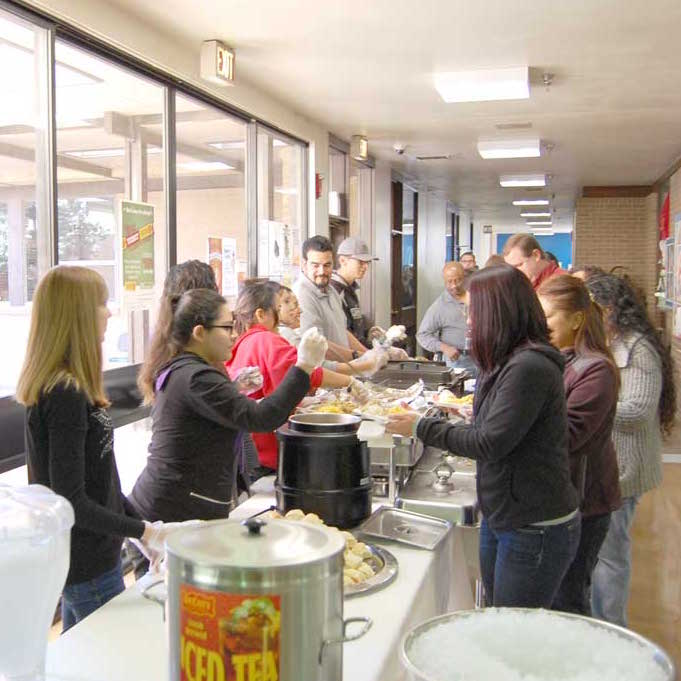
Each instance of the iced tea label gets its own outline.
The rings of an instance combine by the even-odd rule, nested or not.
[[[180,681],[278,681],[280,668],[280,622],[281,616],[280,595],[257,595],[229,594],[219,591],[209,591],[183,584],[180,587]]]

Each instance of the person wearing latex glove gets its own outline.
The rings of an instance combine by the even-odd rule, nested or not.
[[[256,391],[262,387],[263,383],[263,377],[258,366],[251,366],[242,368],[235,377],[234,382],[239,392],[247,395]]]
[[[385,333],[386,338],[391,344],[397,341],[401,341],[406,339],[406,327],[403,325],[392,325]]]
[[[312,327],[303,333],[297,350],[298,356],[298,360],[296,366],[305,370],[309,371],[320,366],[324,360],[328,347],[327,339],[320,333],[316,327]]]
[[[387,351],[388,359],[392,361],[398,361],[405,360],[409,359],[409,355],[404,349],[396,347],[390,347]]]
[[[158,572],[165,555],[165,542],[167,537],[174,532],[184,529],[200,526],[203,521],[199,520],[188,520],[190,521],[165,523],[161,521],[152,522],[144,521],[145,528],[142,537],[138,539],[131,537],[131,541],[147,559],[150,563],[149,572]]]
[[[377,371],[386,366],[389,358],[389,353],[379,348],[374,348],[363,355],[359,358],[352,361],[349,364],[355,374],[365,377],[372,377]]]
[[[370,393],[363,383],[357,379],[353,377],[350,381],[349,389],[350,393],[355,400],[361,404],[366,403],[370,398]]]

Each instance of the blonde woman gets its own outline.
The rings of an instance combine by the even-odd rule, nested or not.
[[[136,538],[148,554],[163,548],[163,539],[172,526],[146,523],[137,517],[122,493],[113,450],[113,426],[106,409],[109,405],[103,386],[101,345],[110,315],[106,304],[108,296],[106,284],[99,274],[87,268],[59,266],[53,269],[42,279],[34,295],[28,348],[16,392],[16,400],[26,406],[26,433],[29,482],[46,485],[69,500],[75,511],[75,522],[71,538],[70,568],[62,598],[62,618],[64,631],[124,590],[120,558],[123,537]]]

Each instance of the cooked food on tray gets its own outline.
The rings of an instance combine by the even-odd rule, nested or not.
[[[273,519],[282,519],[324,526],[327,530],[340,533],[345,541],[343,578],[345,586],[360,583],[376,575],[376,560],[367,545],[358,541],[350,532],[342,531],[335,527],[326,525],[315,513],[306,513],[300,509],[291,509],[283,516],[276,510],[267,511],[262,517]]]
[[[461,397],[457,397],[449,390],[445,389],[435,396],[435,401],[439,404],[458,406],[472,405],[473,401],[473,396],[472,394]]]

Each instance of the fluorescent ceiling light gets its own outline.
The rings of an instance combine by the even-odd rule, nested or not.
[[[545,199],[524,199],[520,200],[515,200],[511,203],[515,206],[530,206],[549,205],[549,200]]]
[[[125,148],[105,148],[103,149],[71,150],[63,152],[63,154],[68,156],[86,159],[121,157],[125,155]],[[147,154],[158,154],[163,150],[157,146],[147,146]]]
[[[539,138],[533,138],[531,139],[501,140],[482,140],[477,142],[477,148],[480,156],[485,159],[521,158],[538,157],[541,155]]]
[[[551,213],[549,212],[521,212],[521,217],[530,217],[534,218],[539,217],[551,217]]]
[[[556,233],[553,230],[549,229],[535,229],[531,230],[534,235],[541,236],[552,236]]]
[[[526,224],[530,226],[550,226],[552,225],[552,221],[527,221]]]
[[[500,176],[499,180],[501,187],[544,187],[546,184],[546,179],[544,174],[516,174],[514,175],[504,175]]]
[[[287,195],[297,195],[298,193],[298,189],[294,187],[287,188],[285,187],[275,187],[274,192]]]
[[[62,152],[66,155],[78,158],[91,159],[98,158],[121,157],[125,155],[125,148],[106,148],[104,149],[74,150]]]
[[[234,167],[226,163],[219,161],[195,161],[191,162],[181,163],[176,166],[179,168],[192,171],[202,171],[225,170],[232,170]]]
[[[483,70],[439,73],[434,75],[434,86],[444,101],[448,103],[519,99],[529,99],[529,70],[527,66],[519,67]]]
[[[207,145],[217,149],[223,150],[228,149],[239,149],[245,147],[245,142],[241,140],[237,140],[235,141],[224,141],[208,142]]]

